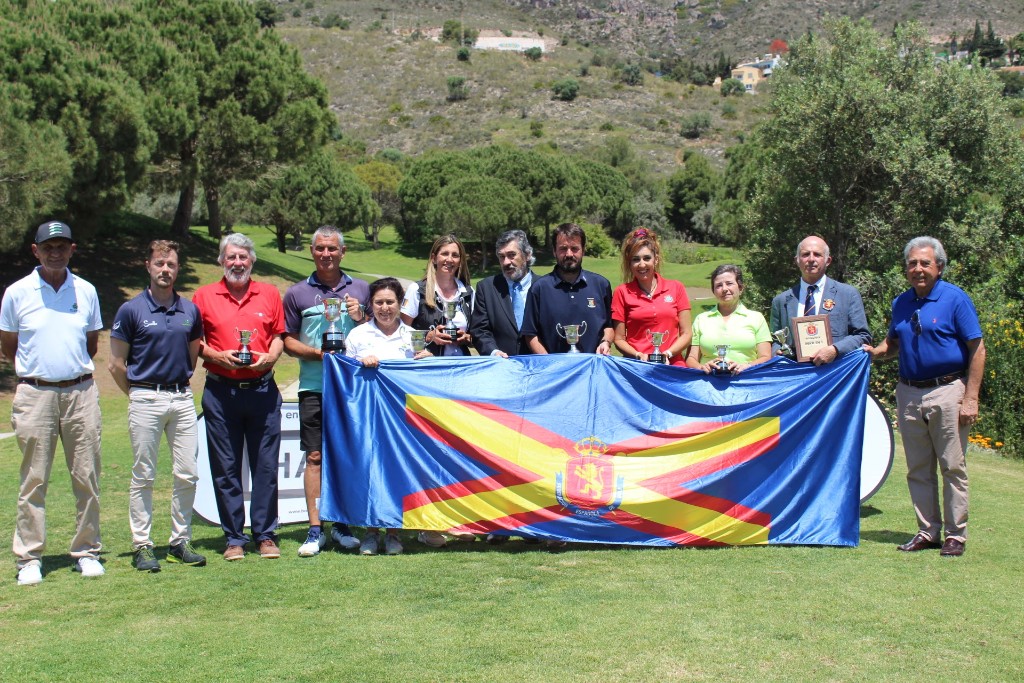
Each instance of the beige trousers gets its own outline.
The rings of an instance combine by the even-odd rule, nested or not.
[[[58,438],[62,444],[77,506],[76,531],[71,543],[70,553],[73,558],[97,557],[101,548],[99,487],[100,467],[101,421],[98,390],[93,379],[68,388],[41,387],[25,384],[18,385],[12,407],[12,422],[18,443],[23,455],[13,548],[19,569],[31,563],[41,564],[46,538],[45,499]]]
[[[917,388],[898,382],[896,392],[899,428],[902,436],[908,469],[907,480],[920,531],[935,542],[941,542],[944,518],[945,537],[966,542],[968,514],[968,480],[965,455],[970,428],[959,424],[960,404],[966,389],[962,379],[946,385],[929,388]],[[942,511],[939,506],[937,467],[942,476]]]
[[[168,543],[174,544],[191,539],[191,522],[198,476],[197,467],[198,441],[197,418],[192,392],[179,393],[134,387],[129,390],[129,432],[134,458],[129,494],[129,514],[133,548],[152,547],[151,532],[153,511],[152,498],[159,448],[162,435],[166,435],[172,459],[173,486],[171,504],[171,531]]]

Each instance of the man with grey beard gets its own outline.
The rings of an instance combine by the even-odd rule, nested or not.
[[[276,287],[251,280],[251,271],[256,259],[253,241],[243,234],[233,233],[221,239],[218,261],[225,269],[222,281],[199,288],[193,298],[203,320],[204,340],[199,349],[208,375],[202,402],[210,463],[220,520],[226,538],[225,561],[241,560],[250,537],[244,533],[245,511],[242,477],[242,447],[246,445],[251,480],[250,501],[251,531],[261,556],[270,560],[280,556],[275,530],[278,523],[278,467],[281,433],[281,396],[273,377],[273,367],[283,352],[284,319],[281,296]],[[245,341],[248,348],[244,353],[240,347]]]
[[[505,357],[532,353],[520,335],[525,309],[526,299],[533,280],[531,267],[535,260],[526,234],[520,230],[510,230],[501,234],[496,243],[496,254],[502,269],[500,274],[481,280],[477,285],[470,327],[474,345],[481,356],[491,355]]]

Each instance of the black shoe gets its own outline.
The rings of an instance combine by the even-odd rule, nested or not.
[[[182,541],[169,547],[169,550],[166,558],[168,562],[185,564],[191,566],[205,566],[206,562],[206,557],[196,552],[189,541]]]
[[[161,568],[152,548],[153,547],[145,546],[138,549],[135,554],[133,563],[137,570],[142,571],[147,571],[153,573],[159,572]]]

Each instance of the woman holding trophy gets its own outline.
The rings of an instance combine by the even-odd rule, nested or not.
[[[432,245],[424,279],[410,285],[405,295],[401,310],[402,321],[416,330],[426,330],[427,349],[435,356],[470,356],[471,335],[467,332],[472,305],[472,294],[466,251],[462,243],[455,235],[450,234],[438,238]]]
[[[424,349],[415,351],[412,336],[412,330],[401,321],[399,303],[404,294],[401,283],[395,278],[388,277],[377,280],[369,285],[371,316],[369,322],[352,329],[347,338],[346,355],[359,361],[365,368],[376,368],[382,360],[427,358],[432,354]],[[360,554],[377,555],[381,550],[378,528],[369,528],[359,547]],[[383,547],[385,554],[396,555],[404,551],[396,529],[386,529]]]
[[[623,240],[621,266],[624,284],[617,287],[612,295],[611,314],[614,327],[614,345],[624,357],[645,361],[684,366],[692,335],[689,298],[682,283],[664,278],[660,275],[661,249],[656,233],[646,228],[638,227]]]
[[[693,320],[693,340],[686,363],[689,368],[702,369],[705,373],[724,374],[736,374],[752,366],[771,359],[771,337],[764,316],[745,307],[739,300],[744,288],[742,270],[736,265],[723,265],[716,268],[711,275],[712,290],[718,302],[715,308],[700,314]]]

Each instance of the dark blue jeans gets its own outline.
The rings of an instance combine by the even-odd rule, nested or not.
[[[243,389],[225,383],[207,380],[202,402],[211,471],[221,523],[228,545],[245,546],[251,539],[244,533],[245,519],[245,491],[242,478],[243,443],[247,454],[251,484],[249,493],[251,529],[257,543],[266,539],[277,540],[274,532],[278,524],[278,466],[281,436],[281,394],[272,378],[262,385]]]

